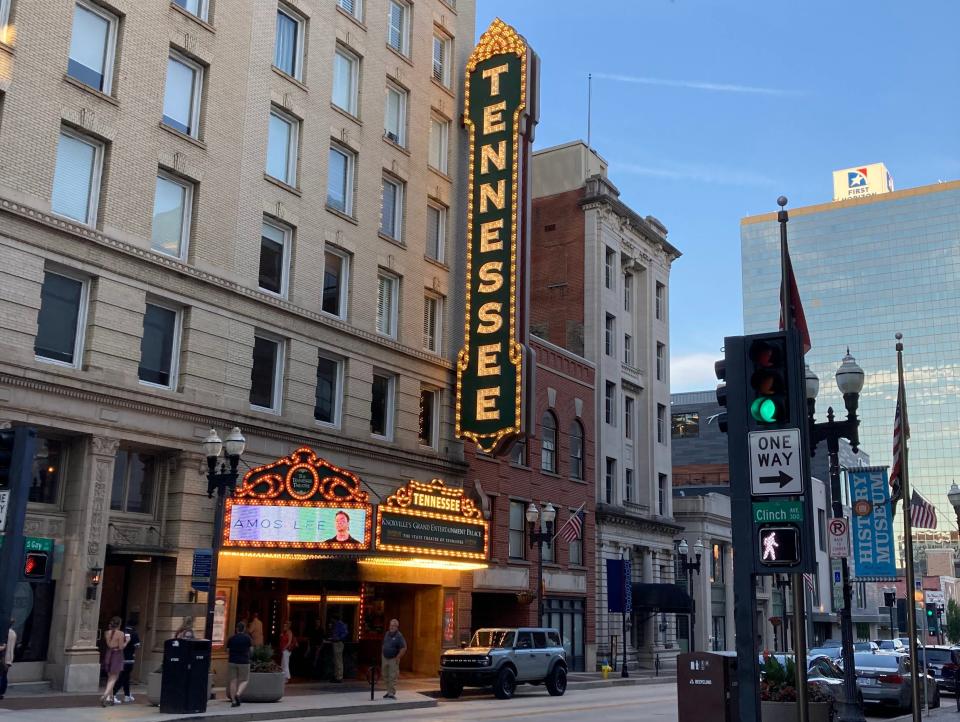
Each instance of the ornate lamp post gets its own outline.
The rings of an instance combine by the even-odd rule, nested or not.
[[[536,545],[538,549],[538,567],[537,590],[538,616],[537,625],[542,625],[543,613],[543,554],[544,546],[550,548],[553,536],[553,527],[556,516],[556,510],[548,501],[541,511],[532,501],[526,510],[525,515],[528,525],[529,544],[531,548]],[[539,532],[537,529],[539,520]]]
[[[234,427],[225,441],[221,441],[215,429],[211,429],[209,434],[202,444],[208,467],[208,497],[212,497],[216,490],[217,497],[212,544],[212,553],[204,635],[206,639],[212,639],[219,555],[222,540],[225,505],[227,490],[232,494],[237,482],[239,461],[245,449],[245,439],[238,427]],[[222,450],[225,457],[217,471],[217,466]]]
[[[695,651],[695,634],[696,608],[693,584],[693,576],[694,570],[699,577],[701,566],[701,561],[704,549],[703,541],[699,538],[694,547],[695,557],[695,561],[691,561],[688,555],[689,548],[686,539],[682,539],[678,546],[681,570],[688,575],[688,588],[691,600],[690,625],[690,652]]]
[[[835,420],[833,407],[827,409],[827,421],[819,423],[814,422],[816,397],[819,390],[819,379],[810,369],[806,367],[806,388],[811,456],[815,453],[817,445],[824,440],[827,445],[833,518],[843,518],[839,457],[839,438],[847,438],[854,452],[858,450],[860,421],[857,416],[860,393],[864,382],[864,373],[848,350],[836,374],[837,385],[842,394],[847,413],[847,420]],[[840,619],[844,676],[844,699],[839,705],[838,722],[864,722],[863,713],[856,701],[857,689],[854,662],[852,616],[851,610],[852,592],[847,558],[841,558],[843,606],[840,612]]]

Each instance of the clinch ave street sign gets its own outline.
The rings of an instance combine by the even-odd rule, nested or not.
[[[528,249],[525,231],[529,212],[529,158],[536,115],[535,56],[514,29],[496,18],[481,37],[466,66],[464,118],[470,142],[468,189],[465,343],[457,358],[456,436],[474,441],[483,451],[496,451],[524,432],[524,399],[529,381],[526,318]]]

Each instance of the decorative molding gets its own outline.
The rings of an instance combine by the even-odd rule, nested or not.
[[[99,436],[93,436],[91,439],[91,450],[94,455],[105,456],[110,458],[114,457],[119,446],[119,439]]]

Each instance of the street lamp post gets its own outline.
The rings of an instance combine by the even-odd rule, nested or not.
[[[828,408],[826,422],[814,423],[816,397],[819,390],[819,379],[807,366],[806,371],[806,388],[811,456],[821,441],[825,441],[827,445],[833,518],[843,518],[839,456],[839,438],[847,438],[854,452],[858,450],[860,421],[857,416],[860,393],[864,382],[864,373],[850,354],[848,349],[836,374],[837,385],[843,396],[848,418],[835,421],[833,407]],[[845,699],[841,702],[838,717],[839,722],[863,722],[864,717],[856,698],[857,687],[854,663],[852,614],[851,608],[852,596],[848,560],[844,556],[841,560],[841,572],[843,600],[840,616]]]
[[[207,461],[208,498],[217,492],[217,497],[212,544],[212,553],[204,635],[206,639],[212,640],[219,554],[222,541],[223,527],[227,489],[232,494],[238,479],[238,465],[245,448],[245,440],[239,428],[234,426],[225,441],[221,441],[215,429],[211,429],[209,434],[202,444]],[[222,450],[225,457],[217,470],[217,464]]]
[[[550,549],[553,539],[553,527],[557,512],[550,502],[545,504],[541,511],[532,501],[526,510],[525,515],[528,525],[529,544],[531,548],[536,545],[538,549],[538,566],[537,589],[538,618],[537,625],[542,625],[544,607],[543,600],[543,554],[544,546]]]
[[[695,651],[695,626],[696,608],[693,584],[693,578],[694,570],[699,577],[704,546],[702,540],[698,539],[694,547],[695,557],[695,561],[691,561],[688,555],[689,548],[686,539],[682,539],[678,546],[681,570],[688,575],[688,588],[691,600],[690,625],[690,647],[688,651],[692,652]]]
[[[788,640],[790,639],[790,627],[787,606],[787,595],[786,590],[791,587],[790,575],[774,575],[774,583],[780,593],[783,618],[783,622],[781,632],[781,636],[783,645],[782,650],[785,653],[789,652]]]

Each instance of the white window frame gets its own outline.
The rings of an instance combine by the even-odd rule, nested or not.
[[[624,469],[625,476],[624,477],[625,501],[630,502],[634,502],[636,493],[635,486],[635,479],[634,470],[628,467]]]
[[[154,247],[151,240],[151,250],[162,255],[184,260],[187,256],[192,226],[192,209],[195,184],[189,181],[158,168],[157,177],[185,188],[183,217],[181,225],[181,232],[179,248],[179,254],[168,254],[164,250]]]
[[[624,274],[624,310],[631,313],[633,309],[633,296],[634,274],[628,272]]]
[[[624,334],[624,364],[633,368],[634,364],[633,341],[633,336],[629,334]]]
[[[605,287],[608,289],[615,290],[615,277],[616,251],[608,247],[605,247]]]
[[[378,293],[377,295],[376,330],[378,334],[386,337],[395,339],[397,336],[399,291],[400,277],[379,269],[377,276]],[[391,302],[389,318],[387,320],[389,325],[386,329],[381,320],[379,301],[381,280],[390,282],[390,288]]]
[[[7,37],[9,25],[9,18],[12,0],[0,0],[0,42],[7,43],[9,42]]]
[[[665,285],[659,282],[655,282],[655,318],[658,320],[664,320],[665,289]]]
[[[407,143],[407,113],[409,92],[397,84],[388,80],[386,84],[385,93],[385,99],[384,137],[391,142],[401,147],[406,147]],[[389,98],[391,92],[396,93],[399,97],[399,113],[397,133],[395,135],[388,127]]]
[[[275,405],[271,408],[260,406],[250,403],[250,409],[257,411],[279,415],[282,413],[283,397],[283,373],[285,365],[286,340],[274,334],[256,329],[254,335],[255,339],[260,337],[277,345],[277,354],[274,365],[273,376],[273,393]],[[252,364],[253,347],[251,347],[251,362]]]
[[[327,311],[323,310],[323,287],[321,283],[321,296],[320,301],[321,313],[332,318],[347,319],[347,312],[350,265],[351,256],[344,251],[329,244],[325,244],[324,249],[324,271],[326,263],[326,253],[338,256],[341,260],[341,279],[339,289],[339,300],[340,314],[334,314]]]
[[[290,226],[265,215],[262,220],[261,235],[261,254],[262,250],[263,226],[269,226],[279,231],[283,234],[283,241],[280,292],[278,293],[265,288],[259,285],[259,271],[258,274],[258,289],[262,292],[275,297],[283,298],[287,298],[289,289],[290,264],[291,250],[293,239],[293,228]]]
[[[410,18],[411,8],[410,4],[401,0],[389,0],[388,5],[387,28],[387,34],[386,43],[388,47],[406,57],[410,56]],[[401,8],[403,14],[400,31],[400,47],[395,47],[390,42],[390,6],[395,5]]]
[[[604,338],[605,344],[605,355],[611,357],[616,357],[616,317],[608,312],[605,316],[605,334]]]
[[[185,12],[205,22],[208,20],[209,3],[208,0],[198,0],[197,5],[198,13],[192,13],[189,9],[172,0],[172,4],[176,5]]]
[[[443,302],[442,297],[431,293],[426,293],[424,297],[424,326],[423,349],[431,353],[440,354],[443,346],[442,341],[443,322],[442,324]],[[433,340],[432,347],[429,341],[429,336],[427,332],[427,308],[431,302],[433,305],[433,318],[434,322],[432,332]]]
[[[287,178],[278,178],[267,171],[267,175],[291,187],[297,187],[297,178],[299,147],[300,123],[299,119],[282,111],[275,106],[271,106],[270,116],[275,116],[280,120],[288,124],[290,129],[288,137],[286,172]],[[269,126],[268,133],[267,155],[269,158]]]
[[[633,439],[635,420],[635,398],[625,393],[623,398],[624,416],[624,435],[626,439],[631,440]]]
[[[336,82],[338,74],[334,72],[331,99],[331,103],[337,108],[355,117],[359,117],[359,90],[360,68],[361,60],[360,56],[345,46],[338,43],[335,49],[335,61],[337,56],[346,59],[351,65],[348,107],[344,107],[337,103],[335,98]]]
[[[434,387],[422,385],[420,389],[421,396],[425,393],[429,393],[433,398],[433,402],[431,416],[431,437],[428,444],[424,444],[419,432],[417,436],[419,446],[422,448],[438,449],[439,445],[439,423],[440,417],[439,413],[440,399],[440,390]],[[420,397],[418,397],[418,407],[420,402]]]
[[[617,426],[617,406],[616,402],[617,390],[617,385],[613,382],[606,382],[605,389],[605,421],[608,425]]]
[[[85,0],[75,0],[75,6],[80,6],[92,13],[98,15],[108,22],[108,30],[104,52],[103,88],[93,88],[106,95],[111,95],[115,61],[117,31],[120,19],[114,14],[99,6]],[[0,0],[0,40],[5,38],[10,6],[10,0]],[[70,77],[85,85],[84,81],[74,77]],[[73,28],[71,28],[71,43],[73,35]]]
[[[44,276],[48,273],[61,276],[80,283],[81,289],[77,319],[77,327],[75,333],[73,356],[73,362],[69,363],[34,354],[35,361],[69,368],[82,369],[82,357],[84,350],[85,331],[88,309],[90,278],[81,274],[66,270],[58,266],[44,268]],[[39,317],[39,307],[37,312]]]
[[[358,20],[362,21],[363,13],[363,0],[352,0],[353,7],[352,11],[344,7],[345,0],[337,0],[337,5],[342,11]]]
[[[176,390],[178,386],[179,367],[182,327],[183,310],[181,306],[167,300],[148,296],[145,303],[145,312],[147,304],[173,312],[175,316],[173,335],[173,342],[171,350],[170,373],[170,382],[167,386],[139,379],[139,363],[138,367],[138,384],[149,387],[171,390]]]
[[[431,74],[432,78],[447,88],[451,88],[452,76],[451,68],[452,64],[451,60],[453,43],[450,37],[435,29],[431,46],[432,69]],[[438,42],[440,43],[442,56],[439,73],[436,52]]]
[[[445,263],[445,248],[447,229],[447,208],[439,203],[428,201],[428,218],[430,209],[438,212],[438,226],[437,251],[436,255],[431,255],[429,248],[425,249],[425,256],[440,263]]]
[[[333,407],[333,420],[328,422],[317,419],[314,412],[314,422],[319,426],[326,428],[340,428],[342,417],[342,406],[344,370],[344,359],[333,354],[325,353],[322,349],[318,351],[318,363],[320,358],[336,363],[336,376],[334,382]],[[316,407],[316,388],[315,386],[314,405],[314,410]]]
[[[448,159],[449,153],[448,148],[449,138],[450,120],[432,115],[429,138],[430,147],[428,151],[428,166],[444,174],[448,174]],[[435,165],[431,163],[430,154],[434,151],[433,147],[435,140],[433,137],[435,127],[440,129],[437,149],[439,165]]]
[[[666,345],[661,342],[656,342],[656,380],[660,381],[664,381],[666,376],[665,355],[666,357]]]
[[[345,208],[342,210],[336,208],[330,204],[330,197],[329,195],[330,183],[329,175],[330,171],[328,154],[328,177],[326,205],[334,211],[348,216],[353,217],[355,188],[354,183],[357,154],[353,151],[340,144],[333,142],[330,146],[330,151],[337,152],[346,157],[347,161],[346,168],[345,189]]]
[[[405,183],[394,176],[384,174],[382,178],[380,234],[402,244],[403,240],[404,201],[405,197]],[[394,197],[394,205],[392,210],[393,234],[387,233],[384,229],[384,215],[387,210],[385,206],[386,193],[383,188],[388,184],[395,188]]]
[[[194,78],[191,102],[192,111],[190,121],[190,132],[184,134],[194,138],[200,138],[200,121],[204,75],[204,67],[181,53],[171,48],[167,57],[190,68],[194,71]],[[164,121],[164,125],[179,133],[183,132]],[[169,81],[169,71],[164,86],[164,95]],[[161,109],[161,120],[165,117]]]
[[[67,219],[72,222],[91,227],[96,227],[102,179],[103,163],[105,152],[105,145],[89,136],[76,131],[66,125],[61,125],[59,137],[65,135],[93,147],[95,151],[91,175],[86,220],[80,220],[58,213],[52,209],[52,194],[53,188],[51,184],[51,212],[55,215]],[[56,168],[54,171],[54,182]]]
[[[306,34],[305,29],[307,21],[305,17],[285,3],[277,3],[277,15],[283,14],[296,23],[297,27],[296,48],[296,52],[294,60],[294,73],[288,76],[302,82],[305,51],[304,41]],[[288,75],[286,71],[275,65],[276,57],[276,48],[275,46],[273,59],[275,68],[284,75]],[[276,24],[275,26],[274,41],[276,45]]]
[[[394,436],[394,420],[396,400],[397,377],[395,374],[374,368],[373,375],[388,379],[387,393],[387,397],[385,405],[385,433],[382,435],[371,432],[371,436],[376,439],[392,441]]]

